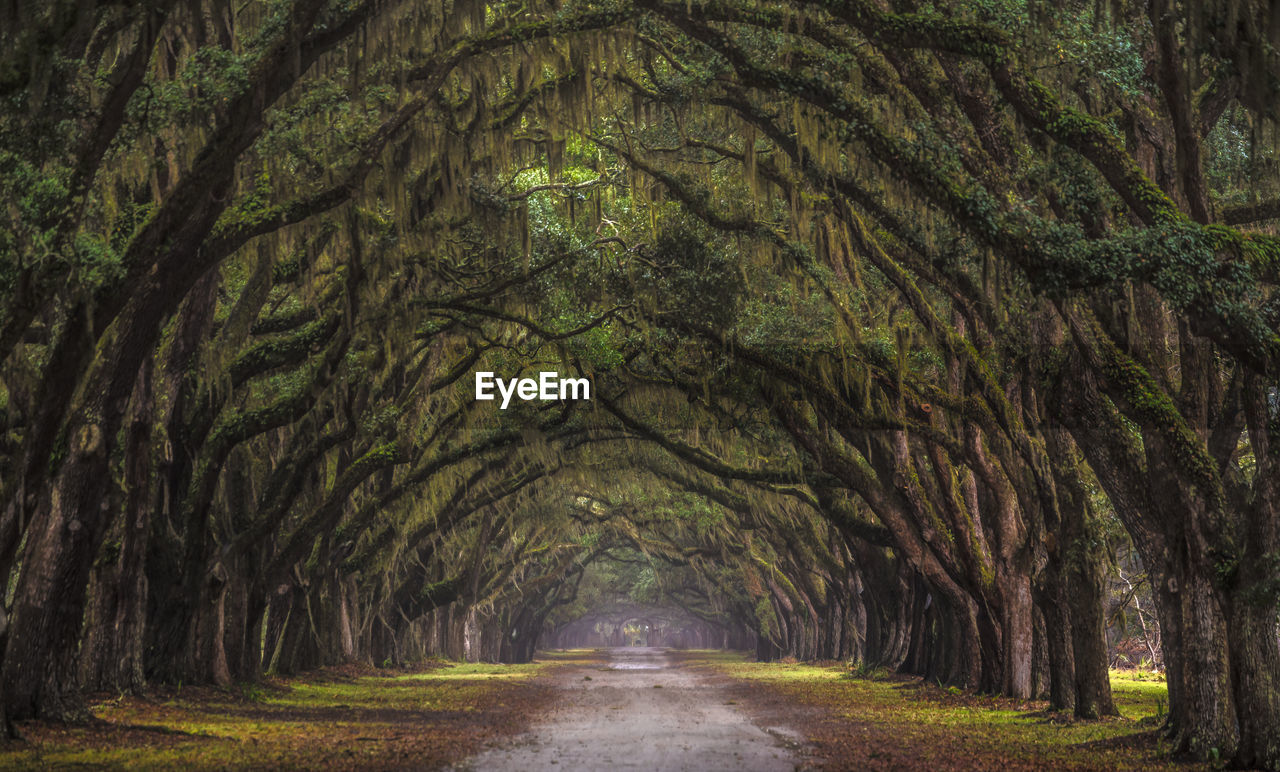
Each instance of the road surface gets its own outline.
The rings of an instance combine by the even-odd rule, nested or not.
[[[460,768],[480,772],[527,772],[531,770],[611,770],[625,769],[754,772],[788,772],[805,767],[796,750],[801,736],[783,727],[758,728],[707,675],[676,665],[663,648],[630,647],[610,649],[607,665],[568,670],[559,676],[557,705],[524,735],[472,758]]]

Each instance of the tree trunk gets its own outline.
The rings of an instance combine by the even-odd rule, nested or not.
[[[87,710],[79,693],[78,654],[91,569],[114,513],[110,509],[108,493],[108,445],[120,422],[99,423],[83,412],[72,424],[72,451],[58,474],[42,516],[31,524],[22,560],[2,674],[7,713],[10,720],[32,719],[75,720],[87,718]]]
[[[1046,569],[1045,588],[1041,595],[1040,605],[1045,621],[1046,646],[1049,660],[1049,700],[1051,710],[1078,712],[1075,656],[1073,647],[1074,628],[1061,578],[1052,563],[1056,557],[1050,555],[1051,566]]]
[[[1090,719],[1118,715],[1111,692],[1106,638],[1103,575],[1097,563],[1098,556],[1082,555],[1076,558],[1081,564],[1071,566],[1068,571],[1067,599],[1071,629],[1071,643],[1074,665],[1075,715],[1079,718]]]
[[[1254,499],[1248,510],[1240,514],[1245,525],[1244,544],[1229,598],[1229,643],[1237,713],[1240,720],[1240,746],[1234,761],[1243,766],[1252,765],[1271,770],[1280,770],[1280,597],[1280,580],[1277,576],[1277,561],[1280,554],[1280,406],[1268,402],[1268,384],[1255,376],[1248,385],[1250,397],[1245,401],[1244,410],[1257,465]]]
[[[1105,598],[1105,556],[1089,502],[1089,495],[1081,481],[1081,460],[1076,446],[1067,430],[1054,426],[1045,431],[1047,446],[1057,460],[1054,469],[1059,501],[1056,548],[1049,551],[1049,569],[1060,584],[1056,600],[1062,604],[1069,628],[1072,666],[1074,712],[1077,718],[1092,719],[1118,714],[1112,699],[1106,641]]]
[[[155,501],[155,487],[152,475],[151,433],[153,404],[151,379],[152,361],[148,358],[139,372],[124,447],[124,476],[126,492],[123,516],[112,530],[113,537],[95,567],[84,639],[81,644],[81,685],[85,690],[132,694],[145,686],[143,656],[147,590],[145,562],[151,515]]]
[[[1234,759],[1240,741],[1238,717],[1232,695],[1226,620],[1211,580],[1188,564],[1185,555],[1165,576],[1158,597],[1168,612],[1160,614],[1167,676],[1170,692],[1170,715],[1176,734],[1175,743],[1178,751],[1190,753],[1198,758]]]
[[[1020,699],[1031,698],[1032,678],[1033,620],[1030,578],[1024,574],[1011,572],[999,578],[1003,605],[1001,616],[1001,658],[1003,666],[1001,692],[1008,696]]]

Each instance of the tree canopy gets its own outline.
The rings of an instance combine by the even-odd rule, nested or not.
[[[1113,2],[773,0],[250,0],[16,3],[0,16],[0,571],[6,579],[0,695],[6,719],[81,717],[85,690],[137,690],[147,682],[230,682],[352,659],[391,664],[431,654],[526,661],[540,642],[585,640],[599,620],[657,619],[679,643],[754,648],[759,656],[849,660],[1015,697],[1041,696],[1084,719],[1114,713],[1108,682],[1106,580],[1123,545],[1143,567],[1159,625],[1175,747],[1197,756],[1280,770],[1280,180],[1276,173],[1280,22],[1269,3],[1208,0]],[[474,400],[474,372],[511,378],[551,371],[591,380],[591,399],[495,403]]]

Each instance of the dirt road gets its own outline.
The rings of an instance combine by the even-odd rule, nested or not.
[[[732,704],[730,698],[705,675],[677,666],[662,648],[619,648],[610,650],[608,665],[572,670],[560,675],[558,704],[529,733],[508,744],[475,756],[460,768],[481,772],[496,771],[625,769],[754,772],[789,772],[803,766],[803,759],[793,750],[800,736],[783,727],[760,728]]]

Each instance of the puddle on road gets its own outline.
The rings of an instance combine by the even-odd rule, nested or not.
[[[663,669],[663,665],[644,663],[613,663],[607,668],[613,670],[658,670]]]

